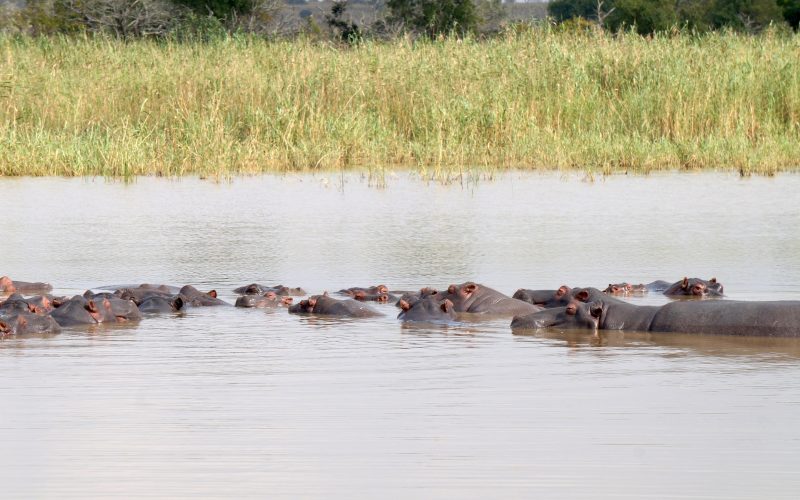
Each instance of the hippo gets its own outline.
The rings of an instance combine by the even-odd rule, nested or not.
[[[431,296],[436,297],[439,299],[443,299],[445,294],[441,294],[437,289],[429,287],[425,287],[416,292],[394,292],[396,293],[400,293],[400,298],[395,302],[395,306],[402,308],[402,302],[412,305],[417,301]]]
[[[2,292],[10,294],[15,292],[32,294],[30,293],[46,293],[52,291],[52,287],[49,283],[15,281],[10,279],[7,275],[0,277],[0,292]]]
[[[602,292],[612,295],[628,295],[645,294],[649,292],[660,292],[667,296],[679,297],[677,296],[705,298],[706,297],[718,297],[723,295],[723,286],[717,282],[716,278],[712,278],[708,281],[697,278],[691,278],[684,277],[684,279],[674,283],[670,283],[662,280],[658,280],[647,284],[640,284],[636,285],[625,282],[613,284],[609,284]]]
[[[516,317],[512,320],[512,329],[536,329],[550,327],[578,329],[637,331],[648,332],[774,337],[800,337],[800,301],[679,301],[660,306],[638,306],[608,297],[607,298],[586,303],[574,301],[565,307],[546,310],[539,313]]]
[[[103,298],[99,300],[88,300],[82,296],[78,295],[69,300],[51,312],[53,318],[61,327],[100,323],[138,321],[141,317],[138,307],[132,301],[115,298]]]
[[[261,295],[245,295],[241,296],[236,300],[235,305],[236,307],[247,308],[270,308],[287,307],[291,305],[293,301],[293,298],[288,296],[280,296],[271,290]]]
[[[186,285],[180,289],[179,293],[182,297],[185,306],[192,306],[199,307],[208,306],[231,305],[217,298],[217,292],[213,290],[206,293],[201,292],[191,285]]]
[[[545,308],[562,307],[566,305],[580,294],[579,300],[585,301],[595,298],[600,298],[604,295],[596,289],[586,288],[571,288],[567,285],[563,285],[556,290],[536,290],[520,289],[515,292],[514,298]]]
[[[456,316],[453,303],[448,299],[441,300],[431,295],[421,298],[411,303],[407,302],[401,298],[399,302],[401,310],[397,318],[405,322],[449,323],[456,321]]]
[[[147,288],[122,288],[114,291],[113,295],[124,300],[131,300],[138,305],[139,305],[147,299],[154,297],[161,298],[167,300],[175,296],[177,292],[173,293]]]
[[[369,296],[379,296],[385,294],[389,294],[389,288],[382,284],[369,287],[353,287],[345,289],[339,290],[337,293],[355,298],[358,293],[361,297]]]
[[[8,299],[0,304],[0,312],[6,310],[27,311],[38,314],[47,314],[63,302],[63,298],[54,297],[48,294],[34,296],[26,298],[17,292],[8,297]]]
[[[398,297],[386,293],[374,294],[370,294],[363,290],[359,290],[353,293],[352,298],[355,300],[364,302],[365,301],[372,301],[382,303],[387,303],[390,301],[397,301]]]
[[[140,312],[153,314],[164,313],[173,313],[183,310],[184,302],[180,295],[170,296],[153,295],[143,299],[143,300],[137,304]]]
[[[324,315],[346,317],[370,317],[381,316],[383,315],[362,303],[351,299],[343,300],[334,299],[325,295],[315,295],[289,307],[289,312],[295,314],[309,314]]]
[[[682,280],[671,285],[662,293],[667,296],[684,296],[701,298],[710,297],[719,297],[723,296],[723,286],[713,277],[708,281],[698,278],[692,278],[684,277]]]
[[[445,297],[453,303],[455,312],[485,314],[521,315],[540,311],[541,307],[510,297],[488,287],[472,282],[467,282],[460,285],[453,284],[449,286],[448,291]]]
[[[50,316],[35,314],[28,312],[22,312],[4,318],[0,317],[0,337],[13,336],[42,335],[55,334],[60,332],[60,328],[56,321]]]
[[[287,287],[283,285],[276,285],[272,286],[255,283],[254,283],[233,289],[234,293],[241,295],[263,295],[268,292],[273,292],[277,295],[282,296],[303,296],[307,294],[306,291],[299,287]]]

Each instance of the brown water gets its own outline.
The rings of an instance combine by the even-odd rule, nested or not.
[[[179,317],[147,318],[137,326],[69,330],[49,339],[0,340],[0,490],[4,498],[142,496],[404,498],[797,498],[800,491],[800,346],[796,341],[672,335],[601,335],[551,332],[533,336],[512,336],[506,319],[446,327],[403,327],[389,305],[377,307],[387,316],[375,320],[335,321],[232,308],[194,309]],[[476,280],[511,294],[517,288],[553,288],[562,284],[604,286],[609,282],[717,276],[733,299],[800,299],[800,175],[745,179],[721,174],[615,177],[589,184],[574,177],[509,174],[494,181],[443,186],[401,176],[388,178],[388,188],[376,189],[357,176],[241,178],[228,183],[142,179],[130,185],[79,179],[0,179],[0,273],[24,280],[47,280],[64,294],[108,284],[162,282],[218,289],[230,301],[232,288],[254,281],[303,287],[312,292],[381,283],[400,290]],[[637,303],[662,303],[664,299],[651,295]]]

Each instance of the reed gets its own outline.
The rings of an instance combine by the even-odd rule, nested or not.
[[[631,34],[567,33],[537,28],[486,41],[464,40],[369,42],[349,49],[303,39],[275,41],[236,36],[207,43],[133,41],[90,38],[0,38],[0,175],[207,176],[356,168],[379,172],[391,168],[414,168],[427,175],[446,175],[463,170],[492,171],[502,169],[582,169],[591,172],[722,169],[765,174],[800,167],[800,35],[770,32],[755,37],[722,32],[698,36],[682,33],[646,38]]]

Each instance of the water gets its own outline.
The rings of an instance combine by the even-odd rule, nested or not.
[[[800,490],[800,346],[796,341],[665,335],[658,336],[551,332],[528,336],[512,335],[505,319],[446,327],[409,327],[398,324],[393,306],[379,305],[383,319],[336,321],[230,308],[193,309],[183,316],[149,318],[134,326],[73,329],[48,339],[0,340],[0,481],[4,497],[211,497],[642,498],[796,498]],[[252,282],[301,286],[312,292],[381,283],[400,290],[475,280],[511,294],[517,288],[554,288],[562,284],[604,286],[610,282],[716,276],[734,300],[800,299],[800,175],[744,179],[722,174],[614,177],[587,183],[574,176],[508,174],[493,181],[444,186],[398,175],[381,190],[358,176],[243,178],[220,184],[198,180],[141,179],[130,185],[83,179],[0,179],[0,275],[52,282],[60,294],[103,285],[154,281],[216,289],[229,301],[234,287]],[[640,303],[662,303],[662,297],[632,299]]]

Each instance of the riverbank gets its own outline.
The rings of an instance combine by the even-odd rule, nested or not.
[[[304,40],[271,42],[252,38],[233,38],[202,44],[62,38],[0,39],[0,175],[217,176],[247,173],[347,169],[413,168],[433,175],[463,169],[579,169],[593,172],[718,169],[765,174],[800,167],[800,35],[769,33],[758,36],[727,34],[656,36],[588,34],[534,30],[494,40],[370,43],[349,50]]]

